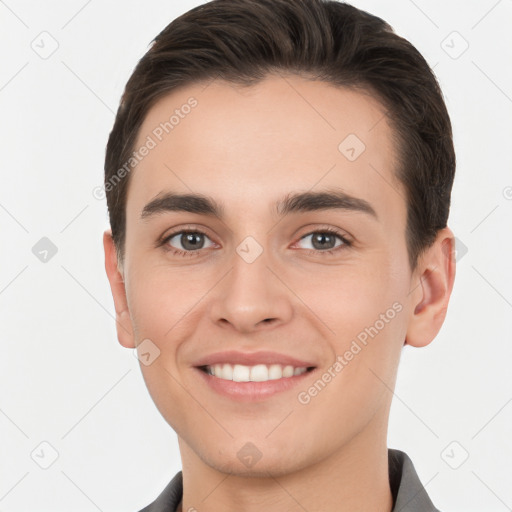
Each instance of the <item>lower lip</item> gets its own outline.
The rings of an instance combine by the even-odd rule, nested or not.
[[[194,368],[200,375],[200,376],[209,387],[218,393],[232,399],[244,402],[252,402],[264,400],[278,393],[290,390],[302,382],[313,373],[315,369],[303,373],[299,375],[261,382],[238,382],[222,379],[209,374],[196,367]]]

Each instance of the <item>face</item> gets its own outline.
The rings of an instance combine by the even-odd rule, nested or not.
[[[162,415],[177,433],[182,452],[214,469],[241,474],[282,474],[320,462],[366,439],[385,438],[388,412],[400,354],[420,291],[409,269],[405,235],[406,221],[405,193],[394,177],[396,153],[383,107],[368,95],[293,76],[269,77],[259,84],[245,89],[218,81],[190,86],[170,93],[150,110],[140,130],[136,147],[152,146],[132,173],[127,200],[126,240],[122,290],[114,293],[118,314],[125,296],[126,310],[118,322],[124,327],[119,335],[122,345],[144,347],[141,369],[150,394]],[[245,363],[234,372],[243,379],[258,364],[314,368],[291,377],[281,376],[266,382],[232,382],[199,369],[212,355],[229,351],[250,356],[246,360],[223,354],[215,361]],[[171,199],[170,194],[200,196],[198,200]],[[260,366],[251,376],[266,380],[265,370]]]

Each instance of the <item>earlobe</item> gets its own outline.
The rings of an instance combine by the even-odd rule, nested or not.
[[[418,269],[415,273],[418,277],[412,284],[414,288],[410,294],[412,299],[411,316],[406,336],[406,344],[417,347],[422,347],[431,343],[441,329],[445,319],[455,277],[455,239],[451,230],[446,227],[439,232],[433,245],[425,251],[418,264]]]
[[[103,233],[103,241],[105,256],[105,268],[112,292],[114,302],[116,317],[116,329],[119,343],[126,348],[135,348],[135,344],[130,313],[128,307],[126,296],[126,290],[123,276],[119,269],[115,247],[110,228]]]

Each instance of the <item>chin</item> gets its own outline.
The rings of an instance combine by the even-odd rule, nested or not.
[[[307,461],[298,458],[295,450],[295,455],[281,452],[274,447],[263,448],[259,449],[249,442],[245,444],[241,443],[241,448],[237,450],[229,449],[223,453],[199,453],[197,454],[205,464],[217,471],[234,476],[243,477],[259,478],[280,477],[297,471],[308,465]],[[229,446],[234,446],[232,441]],[[271,455],[265,454],[270,451]]]

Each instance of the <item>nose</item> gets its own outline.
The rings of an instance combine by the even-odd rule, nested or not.
[[[293,312],[292,298],[293,294],[287,286],[277,277],[279,273],[277,268],[272,268],[272,264],[266,256],[265,249],[255,260],[250,263],[235,253],[232,259],[232,266],[228,273],[213,290],[212,301],[210,312],[212,321],[221,327],[233,329],[241,333],[247,333],[276,327],[287,322],[291,319]]]

